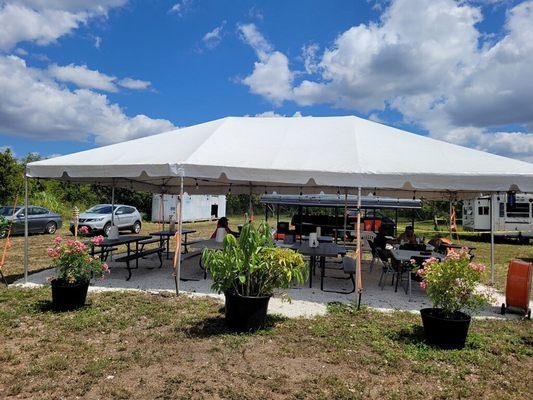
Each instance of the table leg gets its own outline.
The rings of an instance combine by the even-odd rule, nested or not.
[[[309,265],[309,288],[312,288],[312,278],[314,270],[315,265],[315,260],[314,256],[310,256]]]
[[[320,260],[321,278],[321,291],[323,291],[323,286],[325,274],[325,257],[322,257],[321,255]]]
[[[139,243],[138,241],[134,242],[136,243],[136,253],[139,253]],[[140,268],[139,267],[139,258],[136,258],[136,269]]]
[[[184,245],[183,243],[184,249],[184,254],[188,253],[187,242],[187,235],[189,234],[185,233],[184,236]]]
[[[170,240],[170,236],[167,236],[166,243],[166,257],[168,261],[169,257],[169,253],[170,245],[169,246]]]

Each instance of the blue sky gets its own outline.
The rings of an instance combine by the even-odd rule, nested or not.
[[[533,160],[533,96],[527,73],[532,70],[533,8],[531,2],[505,1],[400,0],[392,1],[244,1],[159,0],[151,1],[102,0],[69,2],[56,0],[45,6],[34,0],[0,1],[0,148],[11,147],[18,157],[34,151],[46,156],[71,152],[232,115],[357,115],[444,140],[529,161]]]

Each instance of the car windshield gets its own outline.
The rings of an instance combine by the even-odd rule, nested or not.
[[[86,211],[87,213],[102,214],[111,214],[111,206],[109,205],[98,205],[91,208]],[[117,206],[115,206],[114,208],[116,211]]]
[[[3,216],[12,216],[14,208],[10,206],[6,206],[4,207],[0,207],[0,215]],[[21,207],[16,207],[15,210],[16,211],[20,210]]]

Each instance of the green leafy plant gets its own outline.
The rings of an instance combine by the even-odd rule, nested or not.
[[[52,259],[52,265],[56,270],[56,276],[48,278],[51,280],[55,278],[72,284],[77,283],[87,282],[94,278],[103,278],[106,273],[110,273],[108,265],[97,258],[90,255],[85,244],[77,240],[70,239],[65,241],[59,236],[54,239],[54,245],[48,249],[48,254]],[[101,235],[92,239],[92,242],[97,245],[104,239]]]
[[[466,248],[459,251],[452,251],[441,261],[431,258],[424,262],[423,268],[417,272],[423,279],[420,285],[424,288],[435,307],[442,308],[445,315],[450,316],[459,311],[466,312],[472,312],[481,307],[488,301],[487,295],[478,292],[477,289],[481,281],[486,268],[484,264],[471,262],[471,256]]]
[[[304,283],[307,276],[307,270],[301,255],[289,249],[278,248],[274,245],[268,224],[262,223],[257,227],[250,222],[243,226],[239,239],[230,234],[225,236],[222,250],[215,250],[205,249],[202,255],[203,263],[211,272],[214,281],[212,288],[218,292],[229,292],[245,296],[265,296],[272,295],[275,289],[286,289],[293,283]]]

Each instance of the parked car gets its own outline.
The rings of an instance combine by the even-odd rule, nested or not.
[[[52,234],[56,232],[56,230],[62,226],[62,220],[60,215],[40,206],[28,206],[28,233],[43,233]],[[14,211],[13,206],[2,206],[0,209],[0,215],[4,217],[8,222],[12,224],[12,234],[23,234],[25,230],[25,211],[23,206],[16,206]]]
[[[102,232],[106,236],[108,235],[112,222],[112,204],[100,204],[92,207],[86,211],[80,214],[78,229],[84,226],[88,228],[90,233]],[[139,233],[142,225],[142,217],[138,210],[134,207],[126,205],[114,205],[114,225],[120,230],[129,230],[134,233]],[[74,221],[70,220],[70,231],[74,234]]]

